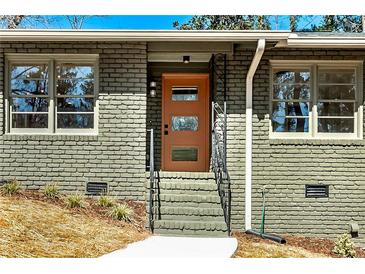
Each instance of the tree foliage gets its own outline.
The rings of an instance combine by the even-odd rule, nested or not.
[[[0,15],[0,27],[8,29],[27,28],[40,28],[38,27],[48,28],[52,27],[52,23],[56,23],[57,19],[55,19],[49,16],[41,16],[19,15]],[[95,16],[77,15],[73,15],[71,16],[67,15],[62,17],[69,23],[69,27],[73,29],[82,29],[86,21]]]
[[[312,31],[319,31],[342,32],[362,32],[364,31],[363,20],[363,16],[357,15],[324,15],[326,16],[322,16],[322,19],[320,24],[313,26],[312,27]]]
[[[253,30],[251,29],[267,30],[271,29],[270,21],[268,16],[238,15],[196,15],[198,16],[193,16],[190,20],[184,23],[181,23],[177,21],[173,23],[173,27],[182,30]]]
[[[226,15],[201,15],[193,17],[185,23],[175,22],[172,24],[176,29],[185,30],[269,30],[276,26],[278,30],[279,21],[287,20],[289,30],[293,32],[302,31],[316,31],[351,32],[360,32],[364,31],[365,20],[365,16],[357,15],[331,15],[315,16],[309,15],[305,16],[301,15],[277,16],[266,16]]]

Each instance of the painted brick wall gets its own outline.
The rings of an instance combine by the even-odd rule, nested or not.
[[[4,53],[11,53],[98,53],[100,58],[99,69],[100,82],[99,87],[99,136],[18,136],[4,135],[4,111],[0,112],[0,126],[2,130],[0,134],[0,179],[16,178],[24,185],[30,189],[38,189],[48,182],[58,182],[64,191],[85,191],[85,182],[92,181],[109,183],[110,194],[129,199],[142,200],[144,196],[146,133],[146,98],[147,66],[146,43],[135,42],[121,43],[103,43],[99,42],[73,43],[15,43],[0,43],[0,108],[3,109],[4,77]]]
[[[269,140],[269,59],[305,60],[365,60],[365,50],[317,50],[313,49],[303,50],[271,49],[266,51],[258,68],[254,81],[253,118],[253,227],[258,229],[260,224],[261,204],[261,187],[266,185],[268,189],[266,215],[267,231],[285,234],[291,233],[329,237],[334,237],[346,231],[348,222],[353,220],[359,223],[361,240],[364,240],[365,230],[365,140],[355,141],[345,141],[273,140]],[[244,137],[245,123],[244,119],[245,97],[245,76],[253,55],[252,50],[237,50],[235,55],[230,58],[228,68],[229,104],[228,108],[229,116],[229,169],[232,177],[233,189],[233,228],[244,229]],[[330,184],[330,198],[305,198],[304,184],[319,184],[317,183]]]

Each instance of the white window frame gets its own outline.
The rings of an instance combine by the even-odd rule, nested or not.
[[[269,138],[272,139],[363,139],[363,61],[331,60],[310,60],[306,61],[286,60],[270,60],[270,101]],[[355,90],[356,90],[355,97],[354,124],[354,133],[318,133],[318,119],[317,106],[318,100],[317,96],[318,90],[318,68],[339,68],[350,68],[355,70],[356,77]],[[310,68],[311,78],[311,96],[311,102],[309,112],[309,132],[274,132],[272,127],[273,95],[273,71],[277,69],[307,69]]]
[[[5,103],[5,134],[24,135],[98,135],[99,101],[99,54],[6,54],[5,63],[5,91],[4,95]],[[55,72],[57,63],[71,63],[77,65],[92,65],[94,68],[94,127],[91,129],[57,129],[57,106],[55,105],[56,95],[56,83]],[[33,64],[43,64],[48,63],[49,76],[48,81],[49,106],[48,111],[48,128],[12,128],[11,114],[12,114],[11,106],[9,101],[11,89],[11,74],[10,70],[12,65]]]

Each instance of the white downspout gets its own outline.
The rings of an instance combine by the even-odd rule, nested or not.
[[[252,104],[253,82],[253,78],[254,76],[265,49],[265,39],[259,39],[258,42],[256,52],[254,56],[246,77],[246,130],[245,153],[245,229],[246,231],[251,229],[252,209],[251,201],[252,197],[252,139]]]

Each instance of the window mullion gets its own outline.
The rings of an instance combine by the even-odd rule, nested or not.
[[[317,105],[318,99],[317,101],[318,91],[318,68],[316,65],[312,65],[312,95],[313,93],[312,102],[312,116],[311,123],[312,121],[311,131],[311,135],[312,137],[316,137],[318,133],[318,112]]]
[[[54,64],[54,60],[50,60],[49,63],[49,78],[48,82],[49,92],[49,102],[48,117],[49,129],[51,133],[54,133],[55,132],[54,121],[54,99],[55,89]]]

